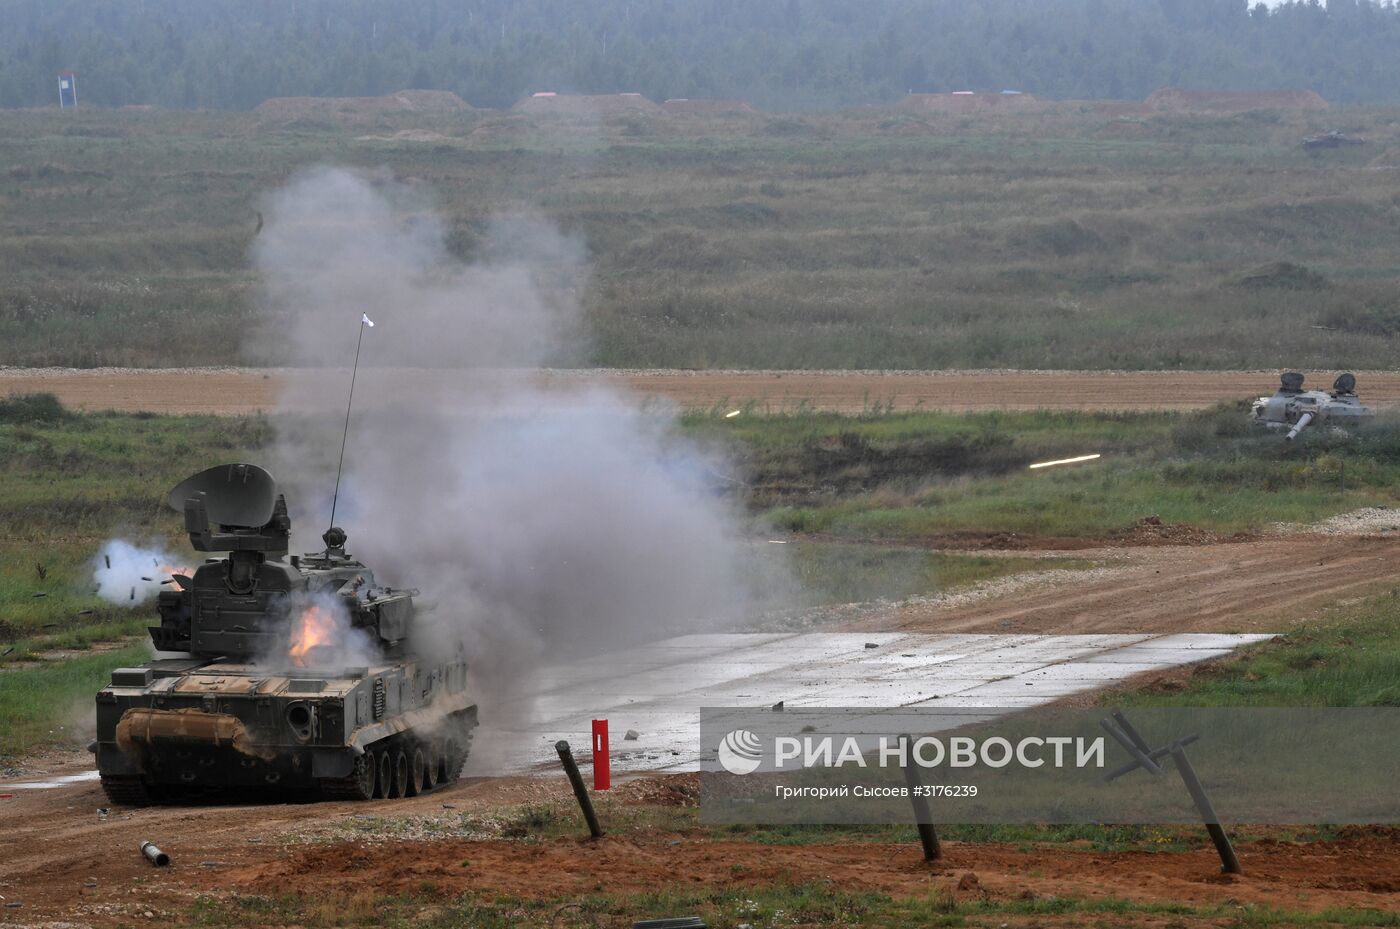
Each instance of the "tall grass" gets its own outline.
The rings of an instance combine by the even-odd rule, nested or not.
[[[274,122],[249,114],[0,112],[0,364],[223,364],[241,360],[239,333],[254,311],[249,259],[264,195],[300,168],[323,162],[379,169],[431,190],[445,213],[452,252],[470,259],[492,212],[526,206],[540,210],[585,244],[594,272],[583,296],[595,338],[570,361],[622,366],[1177,368],[1390,366],[1400,331],[1400,202],[1388,167],[1400,157],[1392,109],[1216,117],[1165,115],[1130,120],[1068,109],[1007,119],[865,111],[782,118],[605,120],[591,127],[487,112],[434,120],[434,143],[394,137],[406,120]],[[1341,119],[1371,141],[1357,148],[1309,156],[1298,142]],[[1310,275],[1250,275],[1257,267],[1283,260],[1304,267]]]

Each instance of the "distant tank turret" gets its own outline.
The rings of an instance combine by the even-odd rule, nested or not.
[[[1256,399],[1252,405],[1251,417],[1255,423],[1271,428],[1288,430],[1285,438],[1290,441],[1311,425],[1354,425],[1374,415],[1373,410],[1361,403],[1356,393],[1356,380],[1353,374],[1343,373],[1337,377],[1331,391],[1303,389],[1304,375],[1296,372],[1287,372],[1281,375],[1281,385],[1274,395]]]

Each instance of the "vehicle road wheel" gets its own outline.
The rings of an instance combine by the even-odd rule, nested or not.
[[[409,764],[407,754],[401,749],[394,753],[394,772],[393,789],[390,796],[395,799],[404,797],[407,793],[409,774]]]
[[[375,752],[376,778],[375,787],[373,796],[377,799],[385,799],[392,796],[393,765],[392,755],[388,749],[382,749]]]
[[[406,796],[416,796],[422,791],[428,789],[425,758],[422,747],[415,747],[412,752],[409,769],[409,775]]]
[[[433,789],[438,785],[440,778],[439,773],[442,766],[442,756],[440,744],[436,739],[425,746],[425,761],[423,787],[425,792]]]
[[[366,752],[355,759],[351,774],[344,778],[322,780],[322,792],[328,799],[359,801],[367,800],[374,796],[376,776],[375,755],[371,752]]]

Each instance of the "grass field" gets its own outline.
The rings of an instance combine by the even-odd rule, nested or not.
[[[987,534],[1007,532],[1036,536],[1099,536],[1125,531],[1147,515],[1226,533],[1263,530],[1278,522],[1307,522],[1364,505],[1393,503],[1400,474],[1400,421],[1386,416],[1348,435],[1337,432],[1306,433],[1295,444],[1251,426],[1242,410],[1227,406],[1199,413],[1002,413],[968,414],[914,413],[850,417],[816,413],[727,419],[720,413],[688,415],[684,423],[694,434],[728,444],[749,486],[750,501],[781,529],[851,538],[917,539],[962,533]],[[1093,452],[1103,454],[1098,461],[1039,471],[1027,470],[1027,464]]]
[[[1104,705],[1191,706],[1282,706],[1291,707],[1400,706],[1400,588],[1393,588],[1387,593],[1331,610],[1328,616],[1198,670],[1186,687],[1108,691],[1101,697]]]
[[[383,116],[343,122],[224,113],[7,111],[0,120],[0,364],[226,364],[241,361],[241,331],[254,314],[255,286],[248,260],[264,196],[306,165],[333,163],[382,171],[427,191],[445,214],[450,250],[469,259],[493,212],[537,209],[583,242],[593,271],[583,297],[594,338],[561,362],[625,366],[709,367],[1372,368],[1392,365],[1400,323],[1400,199],[1393,182],[1400,151],[1395,109],[1125,118],[1069,106],[1040,114],[990,119],[869,109],[814,116],[622,117],[587,124],[481,111],[417,124]],[[1368,144],[1319,154],[1302,150],[1302,137],[1337,126],[1364,135]]]

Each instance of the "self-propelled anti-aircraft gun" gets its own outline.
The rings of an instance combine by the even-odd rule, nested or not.
[[[465,655],[426,626],[426,617],[414,611],[414,591],[379,585],[370,569],[345,552],[346,534],[334,526],[323,535],[324,551],[288,558],[290,523],[285,502],[269,472],[250,464],[232,464],[201,471],[172,490],[169,504],[183,513],[190,542],[197,551],[228,554],[208,559],[188,575],[176,574],[157,600],[160,623],[149,630],[159,657],[140,667],[117,669],[96,698],[97,738],[93,745],[103,788],[114,803],[137,805],[183,793],[255,788],[262,791],[317,790],[327,798],[360,800],[409,796],[456,780],[465,762],[476,720]]]

